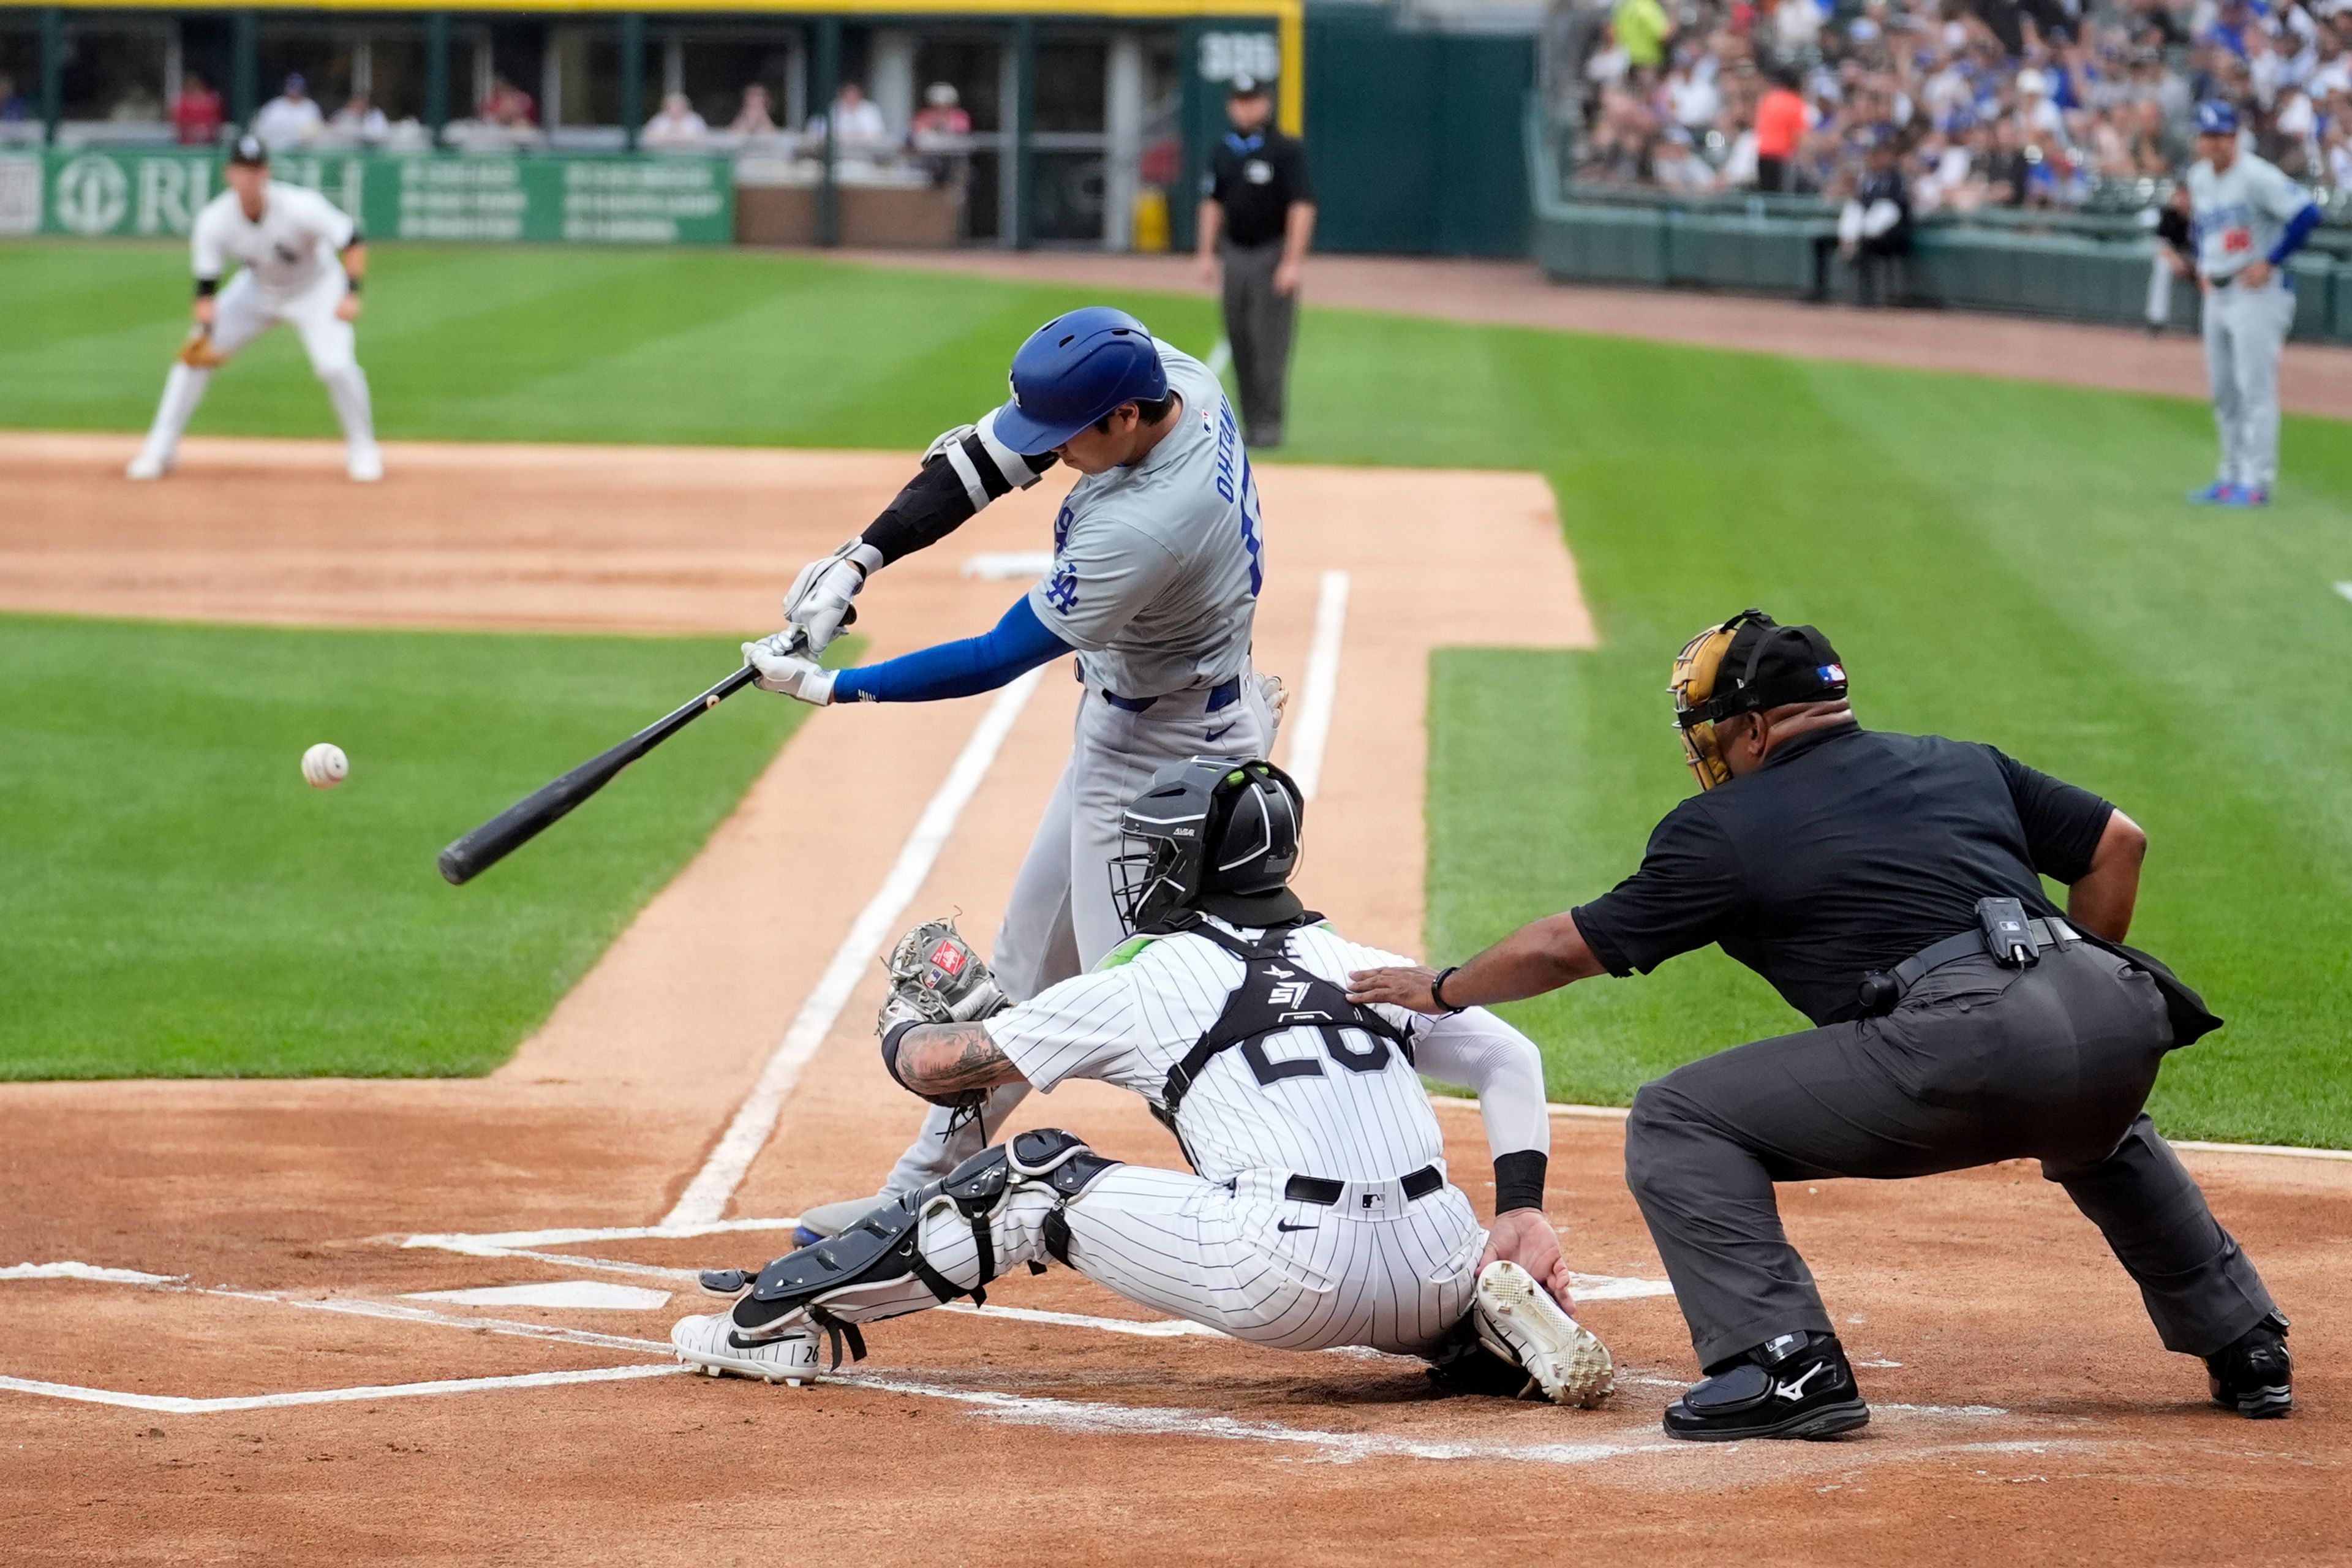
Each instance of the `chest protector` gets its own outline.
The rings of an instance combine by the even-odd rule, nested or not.
[[[1321,1077],[1327,1069],[1323,1060],[1311,1057],[1278,1060],[1266,1057],[1263,1043],[1271,1036],[1304,1027],[1318,1031],[1332,1061],[1344,1069],[1360,1072],[1384,1071],[1391,1046],[1410,1065],[1413,1055],[1411,1038],[1377,1013],[1350,1002],[1341,987],[1287,960],[1286,946],[1294,926],[1269,930],[1259,942],[1251,942],[1203,921],[1190,932],[1210,940],[1244,962],[1244,973],[1219,1016],[1169,1074],[1155,1116],[1172,1131],[1181,1100],[1213,1058],[1238,1047],[1260,1085],[1267,1085],[1292,1077]],[[1370,1037],[1360,1047],[1348,1037],[1351,1030]],[[1314,924],[1323,917],[1310,912],[1301,916],[1298,925]]]

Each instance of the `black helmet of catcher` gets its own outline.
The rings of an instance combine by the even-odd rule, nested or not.
[[[1289,775],[1264,760],[1198,757],[1163,767],[1121,815],[1123,853],[1110,861],[1111,894],[1130,932],[1161,935],[1187,928],[1206,912],[1238,926],[1263,928],[1295,922],[1305,911],[1287,884],[1300,859],[1304,798]]]

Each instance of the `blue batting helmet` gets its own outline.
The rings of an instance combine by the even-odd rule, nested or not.
[[[995,436],[1022,455],[1034,456],[1052,450],[1128,401],[1157,401],[1167,396],[1169,384],[1153,339],[1140,321],[1115,308],[1093,305],[1051,320],[1031,335],[1013,357],[1010,373],[1012,401],[998,413],[993,427]]]
[[[2197,132],[2201,134],[2235,135],[2241,128],[2236,108],[2225,100],[2210,100],[2198,104],[2196,110]]]

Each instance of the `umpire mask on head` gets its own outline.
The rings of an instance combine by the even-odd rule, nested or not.
[[[1760,609],[1751,608],[1692,637],[1675,660],[1669,688],[1687,763],[1702,790],[1712,789],[1732,778],[1715,730],[1723,719],[1793,703],[1843,700],[1848,694],[1847,677],[1830,642],[1812,626],[1781,626]]]
[[[1261,928],[1296,921],[1304,909],[1286,885],[1302,855],[1303,797],[1289,775],[1264,760],[1195,758],[1162,768],[1121,815],[1122,853],[1109,863],[1110,892],[1129,932],[1160,935],[1185,929],[1205,911],[1239,926]]]

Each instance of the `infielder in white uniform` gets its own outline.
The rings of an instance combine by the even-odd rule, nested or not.
[[[1152,339],[1139,321],[1104,306],[1059,316],[1029,337],[1012,363],[1013,401],[935,441],[919,473],[865,533],[802,572],[783,607],[792,629],[744,647],[764,688],[813,702],[932,700],[990,690],[1075,649],[1083,689],[1070,756],[1019,873],[995,945],[995,972],[1010,997],[1022,1002],[1101,960],[1125,935],[1108,888],[1122,808],[1165,763],[1198,754],[1261,755],[1272,749],[1279,682],[1261,683],[1249,661],[1255,605],[1264,573],[1264,529],[1250,464],[1223,388],[1200,362]],[[1058,459],[1081,474],[1055,518],[1053,567],[988,633],[866,667],[827,672],[813,660],[854,616],[851,602],[875,570],[941,538],[996,497],[1032,483]],[[950,1129],[946,1112],[934,1112],[882,1189],[885,1197],[930,1183],[981,1149],[1028,1088],[1009,1080],[976,1118]],[[864,1198],[804,1210],[805,1240],[831,1233],[871,1206]]]
[[[968,1116],[991,1088],[1015,1083],[1046,1091],[1076,1077],[1134,1090],[1177,1135],[1193,1172],[1150,1169],[1106,1159],[1067,1131],[1026,1131],[764,1268],[706,1273],[705,1289],[736,1300],[730,1312],[681,1319],[671,1334],[680,1360],[709,1371],[798,1383],[817,1373],[821,1336],[842,1335],[863,1355],[857,1325],[982,1293],[1009,1268],[1059,1260],[1133,1301],[1273,1348],[1309,1351],[1349,1344],[1431,1358],[1445,1385],[1597,1404],[1612,1382],[1608,1352],[1567,1313],[1567,1268],[1541,1208],[1549,1133],[1539,1057],[1525,1036],[1477,1008],[1438,1018],[1347,1001],[1349,971],[1394,960],[1339,938],[1286,886],[1300,849],[1301,804],[1295,783],[1265,762],[1202,758],[1170,765],[1126,811],[1118,902],[1140,936],[1096,970],[1011,1005],[979,959],[944,921],[917,929],[893,954],[893,993],[879,1019],[886,1068],[908,1089]],[[1445,1174],[1444,1143],[1420,1074],[1477,1090],[1495,1158],[1498,1218],[1491,1237]]]
[[[355,358],[354,329],[368,253],[352,218],[315,191],[269,180],[268,150],[257,139],[246,135],[231,150],[225,189],[200,211],[191,231],[196,331],[172,366],[151,431],[127,471],[131,479],[159,479],[173,464],[179,441],[218,366],[278,321],[294,325],[346,436],[348,473],[354,481],[379,480],[383,468],[373,432],[368,383]],[[242,269],[222,289],[221,276],[232,262]]]
[[[2203,292],[2203,340],[2221,457],[2217,480],[2190,497],[2192,502],[2233,507],[2267,506],[2276,474],[2280,416],[2277,383],[2279,359],[2296,311],[2296,297],[2284,263],[2305,242],[2322,215],[2307,192],[2275,166],[2241,148],[2237,110],[2226,101],[2207,101],[2197,108],[2200,161],[2185,176],[2191,203],[2200,282]]]

